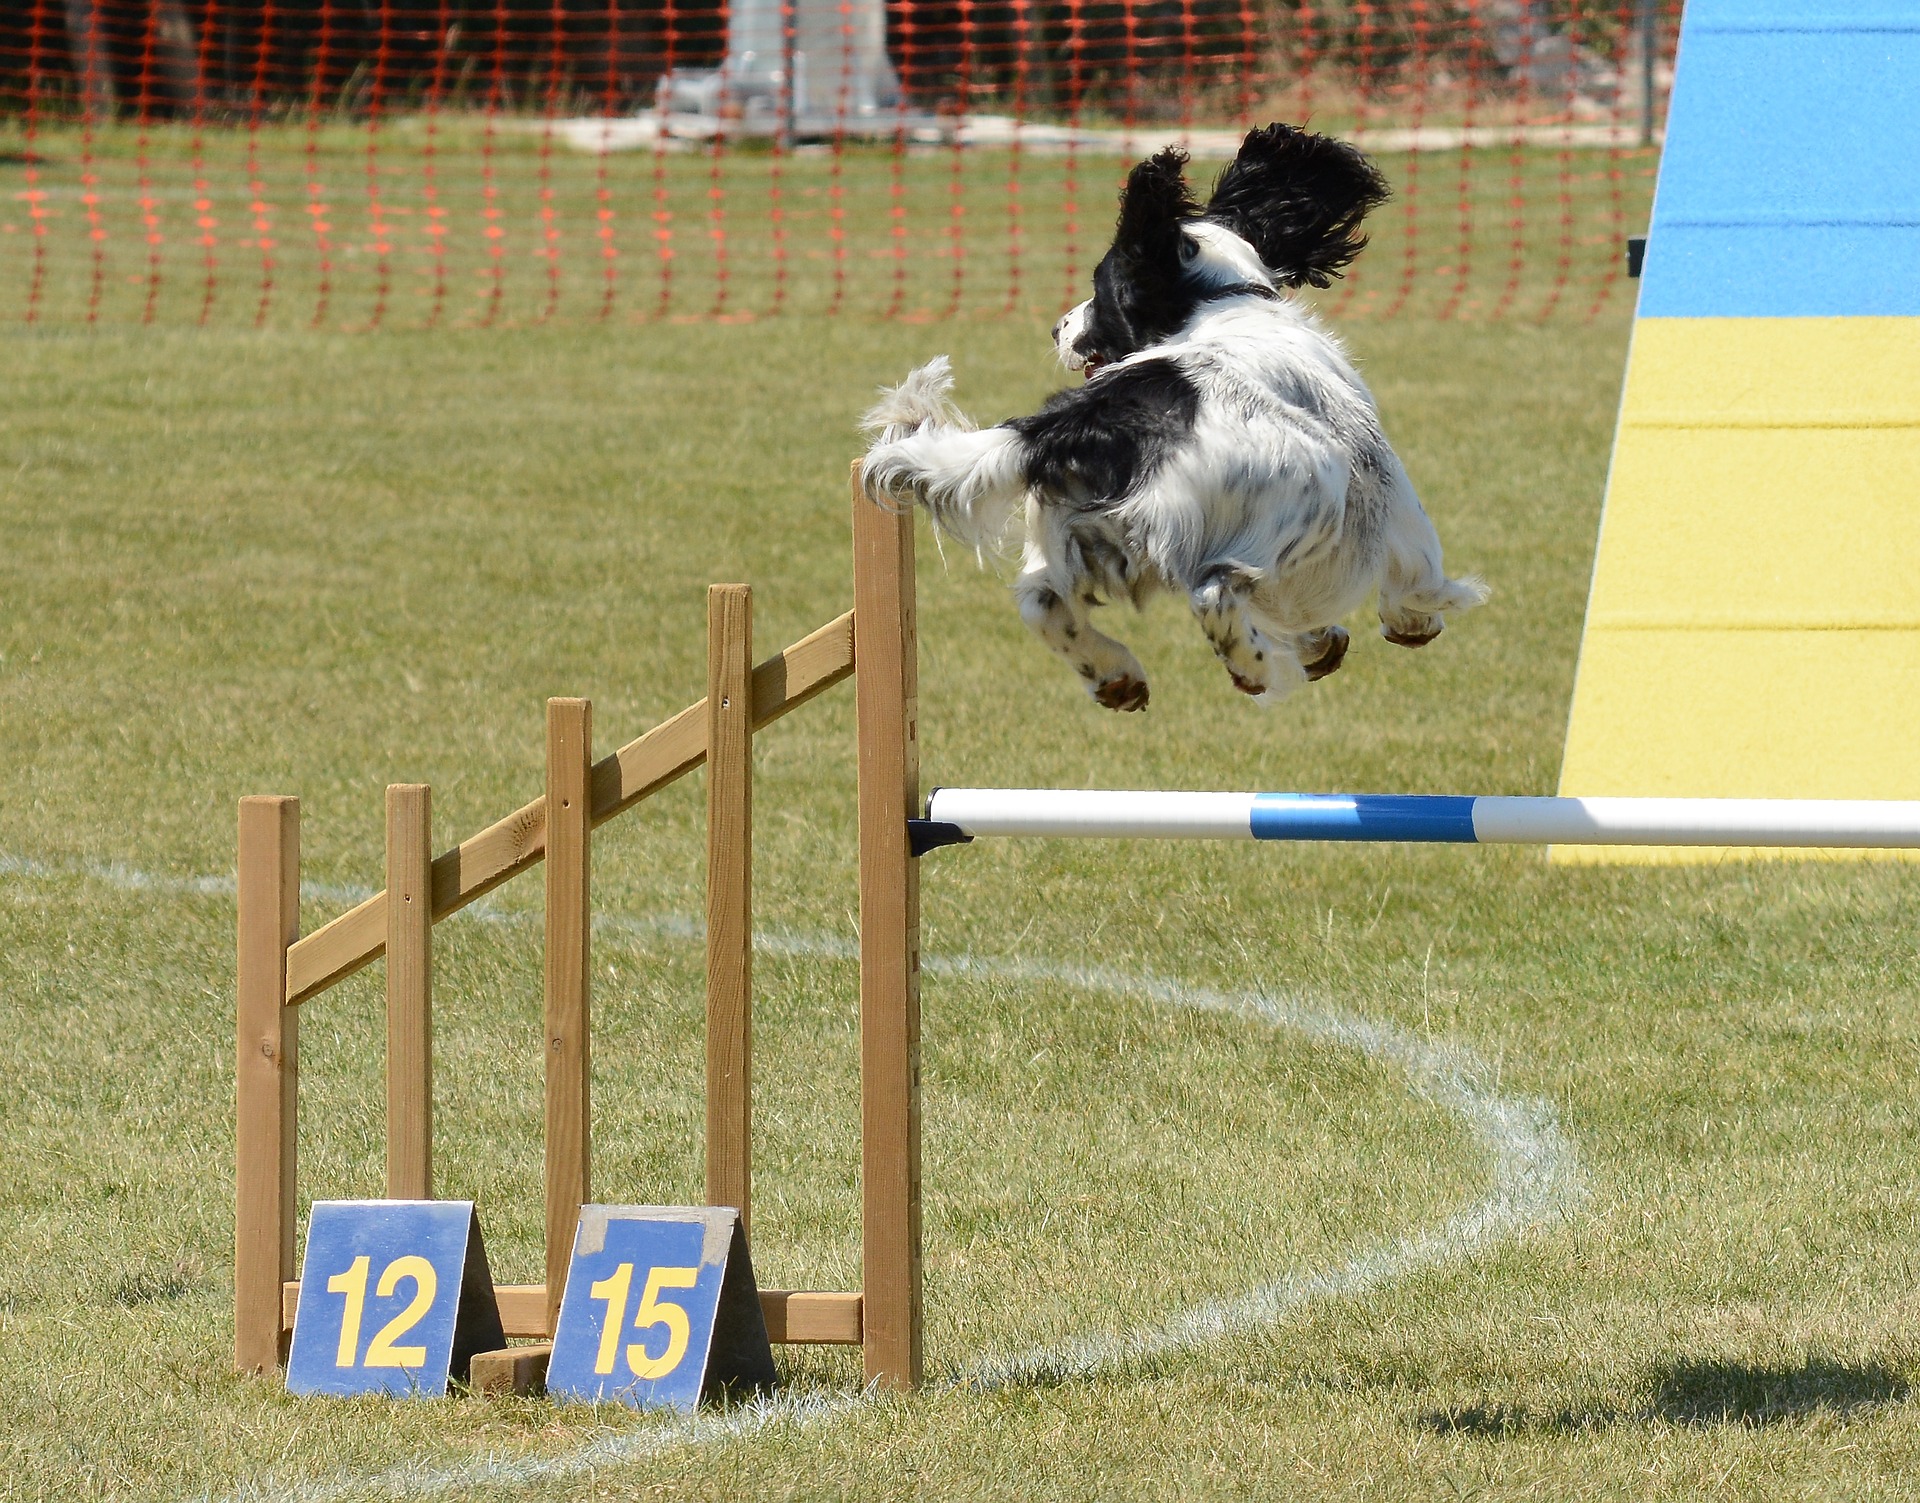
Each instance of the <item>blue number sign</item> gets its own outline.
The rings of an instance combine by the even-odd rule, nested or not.
[[[738,1213],[730,1208],[582,1207],[547,1378],[549,1394],[584,1401],[615,1400],[637,1407],[693,1408],[703,1397],[724,1389],[771,1388],[775,1380],[771,1352]]]
[[[385,1393],[406,1396],[443,1396],[451,1377],[464,1379],[473,1352],[504,1347],[505,1340],[473,1203],[458,1201],[316,1201],[310,1220],[287,1378],[288,1389],[303,1394]]]

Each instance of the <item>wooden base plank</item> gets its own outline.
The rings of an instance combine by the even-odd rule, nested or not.
[[[477,1353],[472,1357],[469,1382],[472,1393],[481,1396],[534,1396],[544,1393],[546,1376],[552,1352],[551,1342]]]

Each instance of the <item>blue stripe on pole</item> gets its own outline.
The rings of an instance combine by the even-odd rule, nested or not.
[[[1250,814],[1251,835],[1258,840],[1391,841],[1474,843],[1476,839],[1473,824],[1474,797],[1434,795],[1335,795],[1264,793],[1256,795]]]

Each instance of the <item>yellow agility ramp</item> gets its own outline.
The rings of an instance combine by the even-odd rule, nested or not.
[[[1920,0],[1689,0],[1559,784],[1562,795],[1920,799]],[[1644,861],[1715,860],[1713,849],[1556,847],[1555,860]]]

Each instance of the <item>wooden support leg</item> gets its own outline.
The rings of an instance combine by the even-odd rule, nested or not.
[[[285,1357],[281,1308],[283,1283],[293,1278],[296,1170],[297,1012],[286,1005],[287,951],[299,935],[299,804],[293,797],[258,796],[240,800],[238,830],[235,1325],[235,1362],[240,1372],[271,1372]]]
[[[752,604],[749,586],[736,584],[710,587],[707,712],[708,822],[706,1082],[706,1184],[708,1204],[738,1208],[744,1228],[750,1216],[751,1177],[752,767]]]
[[[430,789],[425,785],[389,785],[386,798],[387,1197],[420,1201],[431,1197],[433,1079],[431,1044],[431,1006],[432,862]]]
[[[922,1376],[922,1283],[921,1272],[918,871],[907,845],[907,820],[918,815],[917,679],[913,539],[910,515],[886,511],[865,498],[856,467],[853,489],[860,914],[860,990],[863,1171],[864,1352],[867,1380],[895,1390],[916,1387]]]
[[[548,702],[545,819],[546,885],[545,1015],[546,1064],[546,1290],[550,1331],[557,1321],[579,1210],[590,1197],[590,941],[591,705],[585,699],[553,699]]]

